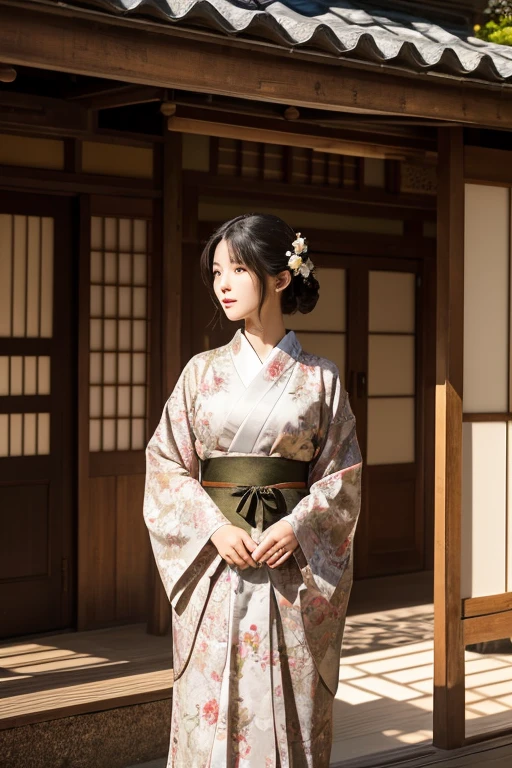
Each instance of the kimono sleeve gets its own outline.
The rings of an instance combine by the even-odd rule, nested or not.
[[[302,551],[297,556],[306,585],[313,580],[313,584],[327,600],[331,599],[349,564],[351,557],[352,540],[360,510],[362,461],[355,429],[355,419],[350,407],[347,393],[341,388],[339,377],[335,377],[333,401],[329,409],[330,422],[321,449],[310,472],[310,491],[285,519],[291,524]],[[306,562],[299,562],[305,558]]]
[[[202,488],[199,481],[199,461],[194,446],[191,403],[195,389],[195,374],[192,360],[185,368],[171,396],[165,405],[160,422],[146,449],[146,475],[144,505],[144,518],[148,528],[155,559],[167,594],[174,605],[189,584],[216,563],[217,551],[209,540],[214,532],[228,521]]]

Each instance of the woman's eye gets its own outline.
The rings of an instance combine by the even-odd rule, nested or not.
[[[245,272],[246,270],[242,267],[237,267],[235,271],[236,272]]]
[[[220,272],[217,270],[213,272],[213,277],[215,278],[220,275]]]

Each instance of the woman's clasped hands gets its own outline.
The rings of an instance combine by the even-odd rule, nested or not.
[[[255,568],[260,567],[264,564],[273,569],[278,567],[286,561],[298,547],[298,543],[290,523],[281,519],[266,530],[259,544],[256,543],[246,531],[236,526],[228,524],[222,526],[211,536],[211,540],[220,555],[228,564],[236,566],[242,570],[250,567]]]

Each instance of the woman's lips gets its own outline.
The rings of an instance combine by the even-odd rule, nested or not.
[[[222,301],[225,306],[228,306],[236,302],[236,300],[230,299],[223,299]]]

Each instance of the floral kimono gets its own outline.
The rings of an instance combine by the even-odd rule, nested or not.
[[[185,768],[323,768],[329,764],[332,733],[332,701],[337,687],[342,636],[352,577],[352,541],[360,506],[361,458],[355,432],[355,421],[334,363],[304,352],[294,332],[290,330],[262,363],[244,334],[238,330],[229,345],[197,355],[188,363],[164,409],[162,419],[147,449],[147,473],[144,512],[159,570],[173,609],[174,680],[171,738],[168,766]],[[291,524],[300,547],[281,567],[240,570],[223,562],[209,538],[228,521],[200,484],[200,459],[248,455],[281,457],[310,463],[308,492],[284,518]],[[252,537],[257,543],[263,534],[252,528]]]

